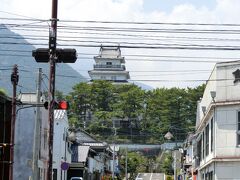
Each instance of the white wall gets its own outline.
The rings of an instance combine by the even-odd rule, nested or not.
[[[217,162],[215,167],[216,171],[216,180],[240,180],[240,172],[239,168],[240,166],[240,162]]]
[[[55,110],[54,113],[55,118],[54,119],[54,130],[53,157],[53,169],[57,169],[58,176],[58,180],[60,180],[61,178],[61,171],[62,171],[63,176],[62,178],[64,180],[64,173],[66,173],[65,176],[65,180],[67,177],[67,173],[64,171],[61,170],[61,165],[62,162],[65,162],[71,163],[71,155],[69,151],[68,150],[68,143],[64,140],[66,140],[66,134],[68,126],[67,112],[64,110]],[[66,155],[66,162],[65,160],[65,153]]]
[[[236,62],[231,64],[227,63],[222,63],[217,66],[217,74],[216,78],[219,79],[225,79],[221,81],[217,81],[217,101],[224,101],[239,100],[240,98],[240,83],[234,83],[234,76],[232,73],[238,69],[240,69],[240,63],[238,62]]]
[[[217,157],[222,156],[240,156],[240,147],[237,147],[237,132],[236,134],[237,128],[237,113],[240,109],[240,107],[236,106],[226,106],[222,107],[218,107],[216,110],[216,155]]]

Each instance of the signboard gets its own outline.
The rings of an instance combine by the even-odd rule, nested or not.
[[[61,165],[61,169],[64,170],[68,170],[69,166],[69,163],[65,162],[62,162]]]

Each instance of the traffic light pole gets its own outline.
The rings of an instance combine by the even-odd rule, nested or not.
[[[51,25],[49,35],[49,54],[50,52],[49,59],[50,68],[49,77],[49,88],[48,95],[49,107],[48,111],[49,131],[49,158],[47,176],[47,180],[52,180],[52,172],[53,152],[53,145],[54,117],[54,108],[55,88],[55,68],[56,70],[55,64],[57,59],[56,50],[57,27],[57,8],[58,0],[52,0],[52,14]]]
[[[13,180],[13,172],[14,154],[14,147],[15,131],[16,113],[16,89],[18,82],[18,68],[16,64],[15,63],[12,74],[11,75],[11,80],[13,87],[12,105],[11,123],[11,129],[10,146],[10,156],[9,173],[9,180]]]
[[[55,93],[55,77],[56,63],[62,62],[63,63],[74,63],[77,59],[77,53],[75,49],[62,49],[56,48],[57,32],[57,12],[58,0],[52,0],[52,12],[51,25],[49,33],[49,48],[39,48],[35,50],[32,51],[32,55],[35,59],[38,62],[45,63],[49,62],[50,65],[49,70],[49,76],[48,105],[48,112],[49,134],[49,152],[48,154],[49,158],[47,172],[47,180],[52,180],[52,171],[53,153],[53,149],[54,119],[54,115]]]

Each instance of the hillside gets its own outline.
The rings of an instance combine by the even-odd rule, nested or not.
[[[38,68],[42,68],[43,72],[46,76],[43,77],[43,90],[47,91],[48,85],[48,80],[47,76],[49,75],[49,63],[36,63],[31,53],[35,47],[30,44],[20,35],[13,32],[8,29],[3,25],[0,25],[0,87],[6,90],[8,95],[12,95],[12,87],[10,77],[12,70],[13,65],[17,64],[19,68],[19,86],[17,87],[18,91],[25,92],[34,92],[36,88],[36,77]],[[59,63],[56,67],[56,89],[65,93],[65,94],[71,91],[72,87],[77,83],[84,81],[86,81],[86,79],[71,67],[67,64]]]

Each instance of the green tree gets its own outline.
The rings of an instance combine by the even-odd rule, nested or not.
[[[67,96],[67,99],[70,103],[70,107],[69,114],[70,120],[69,118],[70,125],[77,127],[84,127],[87,119],[88,112],[90,112],[92,108],[92,102],[91,97],[92,99],[91,92],[91,85],[87,84],[89,83],[81,82],[73,87],[73,91]]]
[[[163,161],[162,168],[163,172],[167,175],[173,175],[174,171],[173,170],[172,163],[173,165],[173,158],[171,154],[169,153],[167,153]]]
[[[130,178],[128,179],[135,179],[138,173],[141,173],[146,172],[147,168],[146,164],[147,166],[148,159],[145,157],[139,152],[129,152],[127,158],[127,169],[129,174],[130,172]],[[125,167],[125,157],[123,158],[121,158],[120,161],[121,167]]]
[[[169,130],[173,134],[176,140],[184,140],[188,132],[193,130],[195,119],[197,101],[202,96],[205,85],[203,85],[193,88],[182,89],[180,88],[160,88],[148,91],[143,90],[137,86],[132,84],[123,85],[121,84],[115,85],[108,81],[99,80],[91,83],[80,83],[74,86],[72,92],[67,97],[70,103],[69,117],[71,125],[77,127],[86,127],[86,130],[90,133],[98,136],[105,140],[111,140],[113,133],[113,120],[117,119],[126,122],[126,126],[122,125],[117,129],[118,140],[123,141],[129,140],[131,136],[131,141],[137,142],[160,143],[164,142],[164,136]]]

